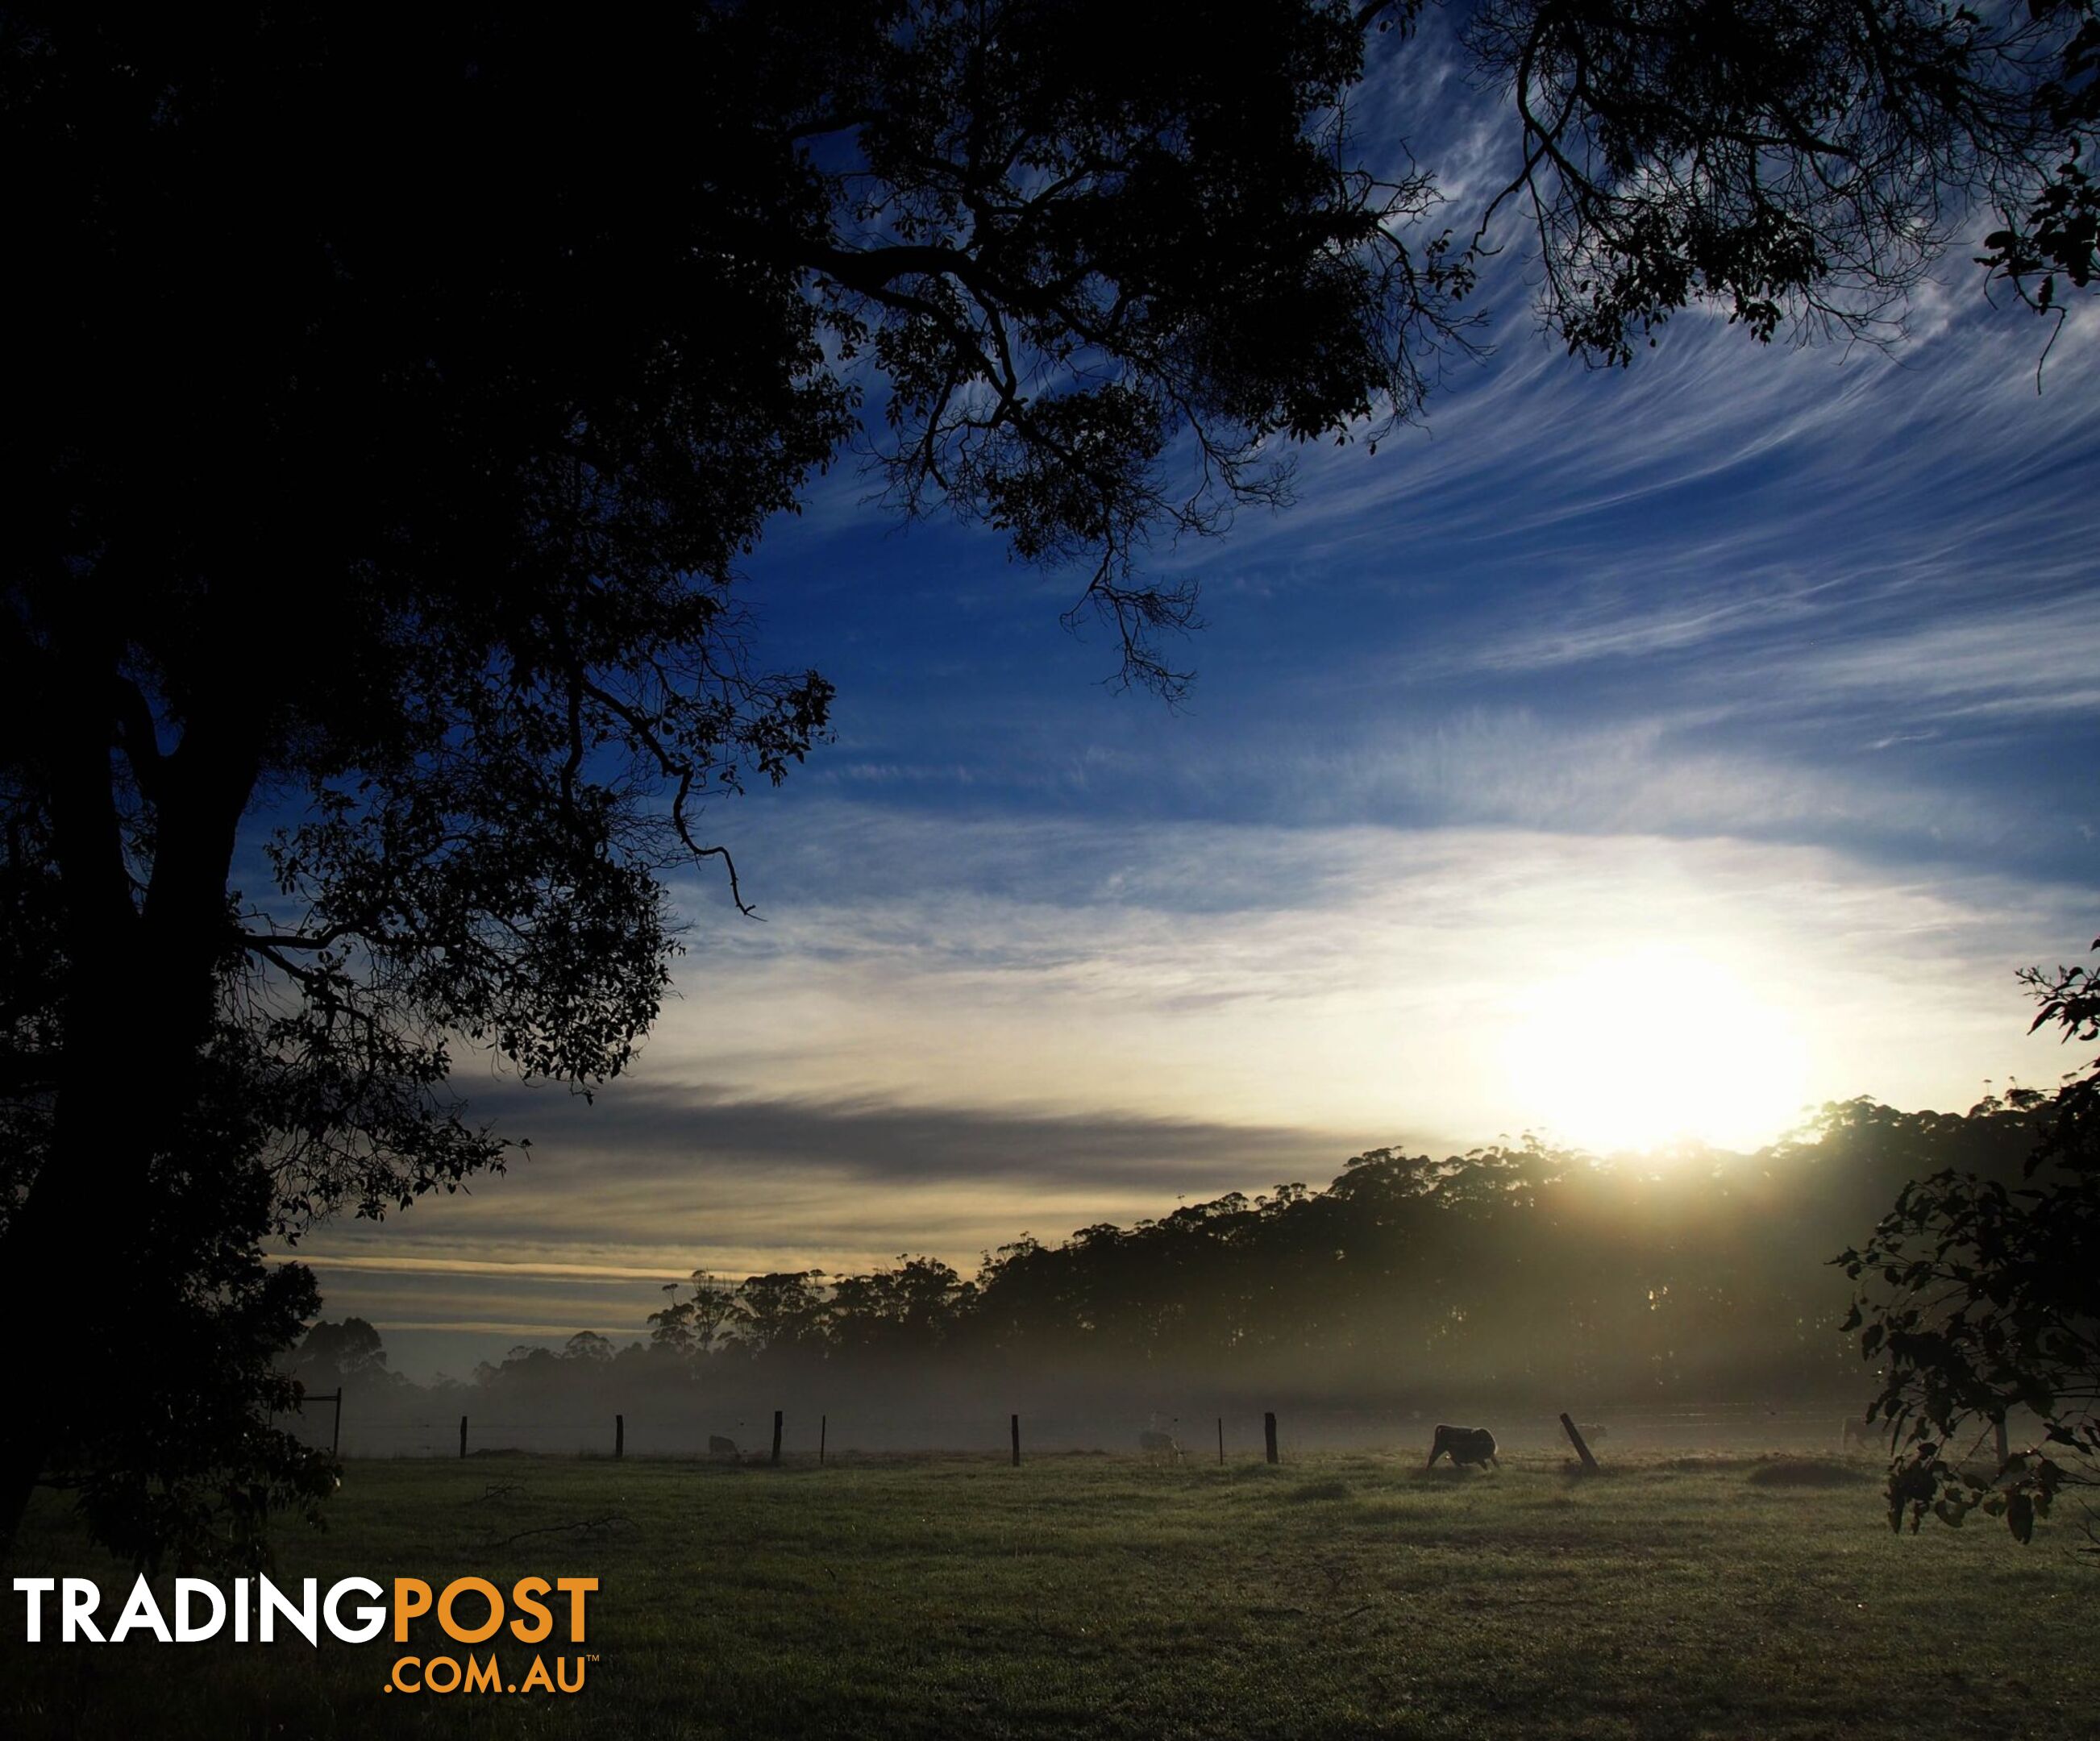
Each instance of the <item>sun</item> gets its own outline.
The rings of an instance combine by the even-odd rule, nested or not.
[[[1645,945],[1596,959],[1538,985],[1504,1042],[1504,1063],[1512,1101],[1526,1124],[1556,1140],[1601,1153],[1651,1149],[1689,1139],[1726,1148],[1754,1149],[1795,1123],[1807,1094],[1808,1047],[1797,1023],[1716,954],[1672,945]]]

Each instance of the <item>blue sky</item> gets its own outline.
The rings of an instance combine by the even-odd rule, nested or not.
[[[2083,308],[2058,337],[2036,393],[2040,323],[1989,306],[1960,246],[1892,348],[1758,346],[1717,320],[1685,315],[1630,371],[1586,371],[1538,333],[1514,253],[1487,293],[1489,358],[1454,365],[1421,430],[1299,455],[1296,503],[1154,559],[1200,580],[1206,627],[1179,650],[1198,677],[1185,708],[1103,687],[1114,661],[1103,637],[1058,627],[1076,580],[1012,566],[995,539],[936,522],[899,530],[848,467],[770,532],[745,576],[767,659],[837,682],[839,738],[785,787],[713,812],[764,922],[739,920],[718,883],[681,884],[691,948],[638,1073],[593,1106],[468,1079],[536,1139],[535,1159],[507,1178],[372,1229],[343,1224],[311,1242],[331,1315],[362,1311],[418,1375],[582,1328],[636,1335],[663,1280],[693,1268],[856,1267],[909,1250],[968,1264],[986,1246],[1291,1178],[1321,1183],[1368,1146],[1462,1147],[1530,1126],[1598,1148],[1684,1135],[1754,1146],[1828,1097],[1957,1107],[2013,1074],[2045,1085],[2077,1060],[2024,1033],[2019,966],[2076,959],[2100,927],[2095,885],[2100,320]],[[1485,160],[1462,115],[1448,124],[1462,187]]]

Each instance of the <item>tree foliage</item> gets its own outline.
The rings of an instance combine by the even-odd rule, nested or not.
[[[2039,313],[2063,318],[2057,288],[2060,279],[2076,290],[2089,290],[2100,275],[2100,180],[2096,180],[2095,145],[2100,139],[2100,8],[2091,0],[2030,0],[2030,12],[2039,24],[2069,28],[2036,95],[2049,137],[2060,146],[2051,174],[2036,188],[2007,201],[2008,223],[1984,237],[1986,253],[1979,262],[2012,284],[2022,300]]]
[[[1926,0],[1761,0],[1743,5],[1671,0],[1589,4],[1563,0],[1488,0],[1468,25],[1480,60],[1508,82],[1520,124],[1523,165],[1495,200],[1524,209],[1538,236],[1547,318],[1573,350],[1621,362],[1678,309],[1703,301],[1767,340],[1791,316],[1818,328],[1872,334],[1890,317],[1978,206],[2023,217],[1991,238],[1988,265],[2022,281],[2058,266],[2070,271],[2077,249],[2053,212],[2092,133],[2093,22],[2089,0],[2037,0],[2031,7],[1981,11]],[[2047,166],[2067,156],[2074,163],[2049,183]]]
[[[311,1380],[331,1379],[337,1382],[388,1378],[387,1358],[379,1333],[368,1320],[351,1315],[339,1322],[316,1321],[308,1329],[298,1347],[295,1364],[303,1377],[311,1375]]]
[[[1949,1167],[1908,1183],[1867,1242],[1837,1259],[1859,1287],[1846,1328],[1857,1331],[1860,1353],[1880,1364],[1882,1385],[1868,1417],[1886,1418],[1899,1442],[1888,1492],[1890,1526],[1919,1527],[1928,1512],[1956,1527],[1979,1507],[2024,1541],[2062,1491],[2100,1483],[2100,1060],[2049,1098],[2029,1091],[2020,1103],[2036,1118],[2040,1139],[2014,1183]],[[2057,1026],[2067,1042],[2100,1041],[2100,981],[2089,967],[2025,973],[2040,1006],[2033,1027]],[[2016,1410],[2040,1423],[2039,1443],[2013,1445],[2002,1463],[1994,1441]]]

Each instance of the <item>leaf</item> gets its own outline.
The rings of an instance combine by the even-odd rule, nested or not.
[[[2024,1492],[2014,1493],[2008,1502],[2006,1514],[2008,1526],[2016,1540],[2024,1544],[2031,1540],[2033,1531],[2035,1511],[2032,1499]]]

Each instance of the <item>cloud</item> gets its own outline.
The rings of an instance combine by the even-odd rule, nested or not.
[[[766,928],[734,928],[694,958],[684,1003],[668,1012],[646,1060],[650,1079],[709,1083],[712,1102],[694,1113],[752,1143],[762,1122],[819,1155],[843,1118],[876,1153],[918,1147],[929,1174],[1030,1140],[1019,1126],[980,1153],[965,1131],[915,1123],[893,1109],[968,1104],[1017,1114],[1127,1112],[1210,1123],[1475,1139],[1523,1110],[1493,1064],[1495,1032],[1537,973],[1660,937],[1748,962],[1824,1042],[1827,1091],[1948,1099],[1948,1057],[1974,1042],[2001,1056],[2023,1025],[2013,967],[2079,946],[2087,923],[2084,887],[1975,871],[1931,875],[1825,849],[1695,831],[1688,796],[1685,835],[1511,826],[1268,826],[1037,818],[968,820],[829,803],[803,812],[796,867]],[[1550,808],[1560,765],[1549,762],[1526,792],[1524,756],[1494,734],[1363,777],[1458,791],[1471,779],[1489,787],[1480,804]],[[1604,755],[1577,743],[1565,771],[1593,782],[1577,805],[1595,822]],[[808,1121],[772,1105],[748,1123],[724,1095],[813,1104]],[[1074,1166],[1102,1165],[1106,1146],[1073,1144]],[[1706,797],[1718,812],[1740,807],[1739,793]],[[1170,1160],[1169,1131],[1144,1127]]]
[[[2087,587],[2066,594],[1979,606],[1877,639],[1804,650],[1793,667],[1793,685],[1807,694],[1875,709],[1879,718],[1941,720],[2056,715],[2100,716],[2100,596]]]
[[[614,1089],[589,1107],[576,1100],[519,1102],[511,1109],[533,1130],[536,1148],[549,1153],[617,1154],[617,1190],[649,1197],[705,1167],[727,1166],[775,1176],[786,1169],[849,1175],[885,1188],[1026,1176],[1032,1188],[1054,1189],[1070,1183],[1158,1193],[1178,1186],[1202,1189],[1215,1177],[1306,1158],[1310,1134],[1302,1127],[1233,1124],[1139,1114],[919,1104],[871,1095],[834,1098],[748,1095],[713,1086],[652,1082]],[[511,1263],[505,1269],[567,1274],[555,1267]]]
[[[642,1328],[665,1281],[699,1267],[738,1276],[771,1269],[857,1270],[921,1250],[970,1269],[978,1253],[1029,1232],[1049,1239],[1103,1219],[1125,1222],[1226,1191],[1331,1179],[1351,1154],[1387,1143],[1440,1153],[1557,1119],[1523,1050],[1586,1018],[1558,990],[1657,954],[1703,964],[1802,1042],[1802,1104],[1866,1092],[1899,1105],[1965,1106],[1988,1078],[2047,1082],[2069,1060],[2023,1032],[2028,1010],[2012,969],[2075,954],[2091,936],[2089,889],[2001,876],[1925,877],[1811,846],[1503,828],[1298,827],[926,815],[830,800],[804,809],[766,925],[712,923],[679,970],[679,989],[639,1064],[589,1106],[559,1093],[491,1084],[475,1102],[535,1145],[513,1174],[373,1228],[338,1223],[300,1247],[319,1272],[330,1312],[419,1326],[423,1364],[469,1365],[470,1324]],[[1655,1021],[1703,1027],[1713,1058],[1729,1056],[1730,1005],[1682,1012],[1657,987]]]
[[[404,1255],[337,1255],[327,1258],[330,1269],[345,1273],[476,1278],[487,1276],[615,1285],[639,1280],[682,1280],[685,1272],[609,1264],[567,1263],[550,1261],[474,1259],[455,1256],[434,1258]],[[278,1262],[303,1261],[300,1253],[287,1252],[273,1254]]]

